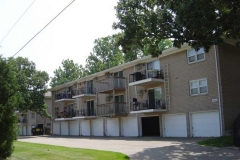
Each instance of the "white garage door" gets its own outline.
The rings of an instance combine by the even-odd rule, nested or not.
[[[167,115],[163,115],[163,136],[166,137],[187,137],[187,131],[186,118],[186,114],[165,114]]]
[[[96,120],[92,120],[92,132],[93,136],[103,136],[104,135],[103,131],[104,133],[103,124],[103,119],[94,119]]]
[[[27,129],[27,135],[32,135],[32,130],[31,132],[32,127],[30,126],[28,126]]]
[[[69,135],[68,126],[68,122],[67,121],[63,121],[62,123],[61,121],[61,135]]]
[[[18,134],[21,136],[23,134],[22,131],[22,126],[19,126],[19,130]]]
[[[79,135],[79,126],[78,121],[70,121],[70,135],[77,136]]]
[[[53,122],[53,135],[60,135],[60,122]]]
[[[219,116],[219,112],[206,112],[204,113],[192,113],[191,116],[192,132],[192,136],[195,137],[219,137],[220,135],[220,127]]]
[[[119,122],[118,118],[108,118],[107,121],[107,136],[119,136]]]
[[[84,136],[90,136],[90,120],[82,120],[80,126],[81,124],[81,135]]]
[[[123,136],[138,136],[138,127],[137,118],[135,117],[131,118],[122,118],[122,130]]]
[[[27,127],[25,126],[23,126],[23,135],[27,135]]]

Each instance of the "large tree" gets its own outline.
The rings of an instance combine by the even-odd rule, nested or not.
[[[91,74],[104,70],[108,68],[116,66],[123,63],[124,61],[124,56],[122,51],[118,45],[118,41],[120,34],[115,34],[117,35],[107,36],[108,37],[99,38],[94,41],[94,45],[93,50],[90,54],[86,60],[86,67],[85,65],[86,72],[88,75]]]
[[[149,45],[149,52],[154,56],[158,56],[161,52],[158,45],[161,40],[168,39],[172,39],[174,47],[181,47],[182,44],[187,43],[196,49],[204,47],[207,52],[211,45],[217,45],[223,43],[225,38],[240,39],[240,19],[239,15],[240,11],[240,1],[232,0],[175,0],[177,1],[169,0],[119,0],[118,4],[115,8],[117,17],[119,21],[113,24],[113,28],[122,30],[124,33],[124,37],[121,42],[124,49],[129,50],[131,45],[135,43],[142,47]]]
[[[61,66],[57,69],[54,72],[54,77],[51,77],[51,79],[50,86],[53,87],[66,83],[85,76],[85,72],[83,67],[81,66],[83,65],[78,65],[78,64],[73,62],[73,60],[72,60],[67,59],[62,61],[62,66]]]

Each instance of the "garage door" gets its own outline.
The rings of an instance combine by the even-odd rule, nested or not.
[[[163,136],[166,137],[187,137],[187,131],[186,118],[186,114],[165,114],[167,115],[163,115]]]
[[[92,132],[93,136],[103,136],[104,135],[103,131],[104,133],[103,124],[103,119],[96,119],[92,121]]]
[[[31,132],[32,127],[30,126],[28,126],[27,129],[27,135],[32,135],[32,130]]]
[[[219,137],[220,135],[220,127],[219,116],[219,112],[206,112],[202,113],[192,113],[190,117],[191,117],[192,132],[192,136],[195,137]]]
[[[131,118],[122,118],[122,130],[123,136],[138,136],[138,127],[137,118],[135,117]]]
[[[53,135],[60,135],[60,122],[53,122]]]
[[[118,118],[108,118],[107,121],[107,136],[119,136],[119,122]]]
[[[159,116],[153,116],[149,117],[141,117],[142,132],[142,136],[160,136],[160,131],[159,120]]]
[[[84,136],[90,136],[90,120],[82,120],[80,124],[81,126],[81,135]]]
[[[19,126],[19,131],[18,133],[21,137],[22,133],[22,126]]]
[[[77,136],[79,135],[79,126],[78,121],[70,121],[70,135]]]
[[[61,135],[69,135],[68,126],[68,122],[67,121],[63,121],[62,123],[61,121]]]
[[[23,126],[23,135],[27,135],[27,127],[25,126]]]

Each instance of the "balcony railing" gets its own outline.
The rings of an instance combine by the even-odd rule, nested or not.
[[[77,90],[74,90],[73,92],[74,96],[85,94],[96,94],[96,88],[88,87],[84,87]]]
[[[19,118],[18,123],[27,123],[27,119],[20,120]]]
[[[147,101],[149,100],[142,101],[132,102],[130,106],[130,111],[146,110],[153,109],[164,110],[166,109],[165,102],[162,98],[161,100],[159,99],[153,99],[155,100]]]
[[[88,116],[96,116],[96,110],[94,109],[79,109],[81,110],[76,110],[75,113],[75,117]]]
[[[111,103],[109,104],[103,104],[98,106],[97,109],[97,115],[100,116],[114,116],[126,114],[128,113],[128,111],[126,107],[126,104],[124,103]]]
[[[56,112],[56,116],[55,114],[56,118],[70,118],[75,117],[75,111],[74,110],[70,112],[66,111],[58,112]]]
[[[164,79],[164,77],[162,71],[163,70],[158,70],[152,69],[154,70],[146,70],[141,72],[137,72],[130,74],[129,80],[130,84],[132,82],[134,82],[142,80],[149,78],[151,78]]]
[[[73,93],[59,93],[55,94],[55,100],[68,99],[72,99]]]
[[[124,89],[125,87],[125,78],[123,77],[112,77],[102,80],[98,81],[98,92],[100,92],[116,89]]]

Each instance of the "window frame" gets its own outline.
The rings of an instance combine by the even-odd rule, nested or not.
[[[190,96],[204,95],[208,94],[208,83],[207,78],[203,78],[201,79],[193,80],[189,81],[189,86]],[[200,93],[200,87],[201,89],[200,85],[200,81],[201,81],[205,80],[206,82],[206,86],[203,87],[207,87],[207,91],[203,93]],[[196,94],[192,94],[191,89],[192,91],[191,84],[192,83],[194,82],[197,82],[198,87],[197,85],[198,93]]]
[[[197,51],[193,48],[189,50],[187,50],[187,58],[188,64],[191,64],[200,62],[205,61],[205,52],[203,48],[201,48]],[[192,62],[189,61],[189,57],[193,57],[191,56],[189,56],[189,52],[193,50],[194,52],[194,54],[195,60]],[[201,50],[203,50],[203,52],[204,58],[199,60],[197,58],[198,55],[203,54],[198,52]]]

